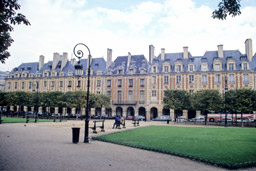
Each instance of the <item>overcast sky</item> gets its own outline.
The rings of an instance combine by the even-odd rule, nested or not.
[[[11,35],[15,41],[9,49],[11,56],[7,59],[5,64],[0,64],[0,71],[9,71],[23,63],[32,62],[38,62],[39,56],[44,54],[45,58],[45,62],[52,60],[54,52],[62,53],[67,52],[70,60],[75,55],[72,55],[73,49],[76,44],[81,42],[87,45],[91,51],[92,57],[104,57],[106,60],[107,48],[113,49],[113,60],[118,56],[124,56],[129,52],[133,55],[143,54],[148,58],[148,48],[152,43],[155,47],[155,56],[159,54],[161,48],[165,48],[167,53],[183,52],[183,46],[188,46],[190,53],[194,56],[201,56],[207,51],[216,50],[218,44],[224,44],[224,50],[239,50],[245,54],[244,43],[247,38],[253,39],[253,53],[255,53],[256,47],[256,0],[241,0],[241,6],[242,15],[234,18],[230,17],[223,21],[218,20],[211,17],[212,12],[221,0],[124,0],[20,0],[21,8],[20,12],[24,14],[30,22],[31,26],[18,25],[14,27],[14,31]]]

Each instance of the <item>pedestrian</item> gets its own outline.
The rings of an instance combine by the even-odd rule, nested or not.
[[[113,123],[113,128],[111,129],[118,128],[119,127],[120,129],[120,116],[118,115],[116,115],[114,125]]]

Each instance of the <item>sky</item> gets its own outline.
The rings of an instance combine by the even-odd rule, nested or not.
[[[203,56],[206,51],[212,51],[217,50],[217,45],[222,44],[225,50],[240,50],[241,53],[245,54],[245,47],[244,43],[247,38],[251,38],[253,43],[253,54],[256,50],[256,0],[241,0],[241,15],[236,17],[229,16],[226,20],[214,19],[210,16],[221,0],[20,0],[21,9],[18,11],[25,15],[31,24],[30,26],[20,25],[15,25],[14,30],[11,34],[14,42],[9,49],[11,56],[6,60],[5,64],[0,64],[0,71],[9,71],[23,63],[34,62],[38,62],[40,54],[45,56],[45,63],[52,60],[55,52],[62,54],[67,51],[69,59],[73,58],[73,48],[78,43],[84,43],[90,48],[92,58],[107,57],[107,48],[112,49],[113,53],[112,61],[118,56],[125,56],[129,52],[133,55],[137,55],[144,54],[147,59],[149,55],[149,45],[154,45],[156,57],[160,54],[161,48],[165,48],[165,53],[171,53],[182,52],[184,46],[188,46],[188,49],[192,56]],[[86,58],[88,54],[86,49],[83,48]]]

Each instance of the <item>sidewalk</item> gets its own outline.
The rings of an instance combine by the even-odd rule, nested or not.
[[[45,123],[13,124],[0,124],[0,170],[15,171],[39,171],[43,170],[60,171],[77,171],[81,170],[90,171],[113,171],[117,170],[128,171],[134,170],[134,171],[157,170],[168,171],[172,170],[179,171],[207,170],[208,171],[224,170],[224,169],[198,162],[174,156],[153,152],[102,142],[96,141],[92,141],[88,144],[83,143],[84,133],[84,121],[66,121],[68,122],[54,123]],[[105,124],[105,132],[101,133],[99,128],[98,135],[103,134],[135,128],[130,121],[126,121],[126,129],[112,129],[114,120],[107,120]],[[72,127],[80,127],[80,144],[72,144]],[[166,123],[158,122],[140,122],[140,126],[157,125],[167,125]],[[90,128],[90,136],[96,136],[92,134],[92,130]],[[93,126],[92,121],[89,126]]]

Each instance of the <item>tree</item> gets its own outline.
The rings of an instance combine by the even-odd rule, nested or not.
[[[175,110],[179,112],[177,113],[181,113],[181,111],[185,109],[189,109],[191,105],[190,104],[190,94],[183,90],[165,90],[164,93],[164,99],[163,99],[165,106],[165,108],[170,108]]]
[[[227,18],[226,17],[229,15],[233,15],[231,16],[234,17],[241,14],[240,8],[241,4],[240,6],[240,0],[222,0],[218,5],[218,10],[217,8],[214,12],[213,10],[212,16],[215,20],[215,18],[223,20]]]
[[[200,90],[193,94],[191,100],[192,106],[197,110],[201,110],[204,115],[206,116],[205,119],[205,124],[207,124],[208,115],[209,111],[218,111],[220,110],[223,103],[223,100],[219,92],[220,91],[214,90]]]
[[[20,5],[18,4],[18,0],[1,0],[0,5],[0,61],[3,63],[5,63],[5,61],[10,55],[11,54],[7,51],[9,46],[11,46],[11,42],[12,44],[14,40],[11,38],[10,33],[11,31],[12,33],[13,29],[12,25],[21,24],[30,25],[29,21],[28,21],[24,15],[20,13],[16,13],[16,11],[20,9]]]

